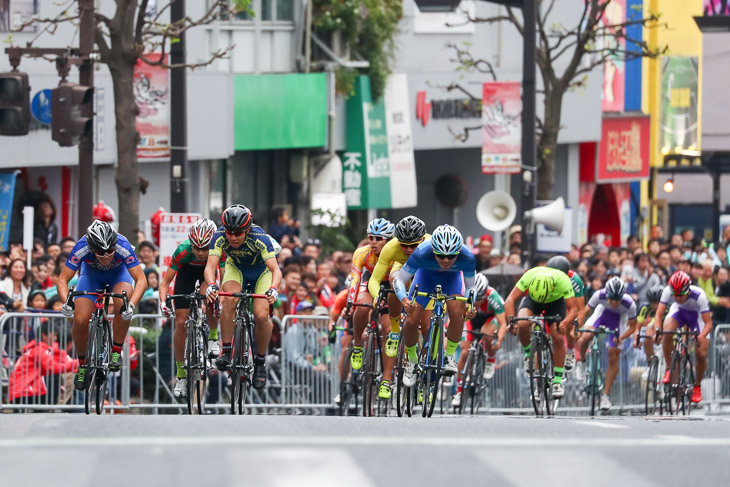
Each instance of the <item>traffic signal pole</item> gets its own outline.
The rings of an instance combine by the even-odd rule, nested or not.
[[[81,135],[79,146],[79,187],[77,203],[78,204],[77,213],[78,232],[81,233],[92,221],[93,197],[93,156],[94,148],[93,131]],[[79,67],[79,84],[90,88],[94,88],[93,64],[91,57],[94,47],[95,24],[94,13],[94,0],[78,0],[81,16],[79,32],[79,53],[81,60]],[[82,115],[91,117],[93,114],[93,103],[82,105]]]
[[[170,203],[171,212],[178,213],[183,213],[187,211],[186,191],[187,181],[186,177],[188,156],[187,145],[186,72],[184,68],[171,69],[171,110],[170,133],[171,150],[170,171]],[[184,65],[186,61],[185,46],[185,32],[179,35],[179,41],[170,44],[170,60],[172,65]],[[170,14],[172,24],[185,19],[185,0],[176,0],[170,4]]]

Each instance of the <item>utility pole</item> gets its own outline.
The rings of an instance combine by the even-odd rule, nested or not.
[[[522,122],[522,151],[521,155],[523,170],[523,189],[521,203],[522,214],[535,208],[536,204],[537,173],[536,160],[536,28],[537,0],[522,0],[522,10],[524,22],[523,37]],[[530,259],[535,259],[537,243],[536,224],[523,218],[522,244],[523,262],[529,266],[533,265]]]
[[[171,70],[171,120],[170,124],[171,134],[171,162],[170,166],[171,196],[171,212],[183,213],[187,211],[187,180],[186,176],[187,156],[187,120],[186,97],[186,70],[181,68]],[[178,42],[171,43],[170,50],[170,65],[184,65],[186,61],[185,46],[185,32],[180,34]],[[173,24],[185,18],[185,0],[176,0],[171,3],[170,8],[171,21]]]
[[[93,196],[93,161],[94,143],[93,132],[81,135],[79,146],[79,183],[78,206],[78,230],[79,234],[92,222]],[[81,17],[79,32],[79,56],[81,60],[79,67],[79,84],[90,88],[94,88],[93,63],[91,57],[94,47],[95,26],[94,9],[94,0],[79,0],[79,6]],[[81,115],[93,117],[93,103],[84,105],[82,109],[86,112]]]

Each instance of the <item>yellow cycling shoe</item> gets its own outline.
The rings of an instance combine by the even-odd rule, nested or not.
[[[353,370],[360,370],[362,366],[363,362],[363,347],[353,347],[353,351],[350,358],[350,363]]]
[[[391,391],[390,382],[385,380],[383,380],[380,384],[378,397],[381,399],[388,400],[391,398]]]
[[[393,358],[397,356],[398,346],[400,338],[400,333],[390,333],[387,340],[385,344],[385,353],[387,357]]]

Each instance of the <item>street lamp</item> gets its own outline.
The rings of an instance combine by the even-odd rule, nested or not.
[[[522,148],[521,153],[523,176],[523,188],[521,202],[522,213],[533,209],[536,205],[537,171],[536,162],[536,32],[537,0],[481,0],[489,3],[493,3],[522,9],[524,22],[523,33],[522,123]],[[415,0],[420,11],[427,12],[446,12],[455,10],[460,1],[454,0]],[[535,256],[536,250],[536,233],[532,232],[523,232],[523,260],[530,265],[529,259]]]

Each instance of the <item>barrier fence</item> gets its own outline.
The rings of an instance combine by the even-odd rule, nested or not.
[[[0,411],[83,411],[83,393],[73,390],[73,377],[76,365],[71,336],[71,320],[54,313],[6,313],[0,317],[0,349],[2,353]],[[266,360],[269,373],[267,386],[262,391],[252,390],[245,409],[248,414],[333,414],[338,410],[335,400],[340,384],[339,364],[342,351],[339,342],[331,346],[327,341],[329,320],[326,316],[300,315],[274,321],[279,333],[274,336]],[[173,337],[174,321],[157,314],[134,315],[124,350],[123,369],[109,376],[109,396],[106,408],[109,413],[182,414],[187,410],[185,399],[174,398],[173,391],[176,374]],[[523,351],[516,337],[508,335],[497,355],[496,371],[488,386],[480,412],[495,414],[532,414],[528,380],[523,370]],[[611,394],[613,414],[643,414],[647,367],[645,354],[627,339],[621,352],[619,372]],[[716,325],[712,335],[708,370],[702,383],[704,408],[709,414],[730,406],[730,324]],[[208,380],[206,409],[208,413],[230,413],[229,374],[217,371],[211,363]],[[558,413],[580,414],[588,411],[588,402],[574,373],[568,373],[564,383],[566,395],[560,402]],[[456,380],[446,379],[437,394],[437,411],[452,413],[451,400],[456,391]],[[602,363],[604,372],[608,365],[606,355]],[[350,414],[362,413],[353,409]]]

